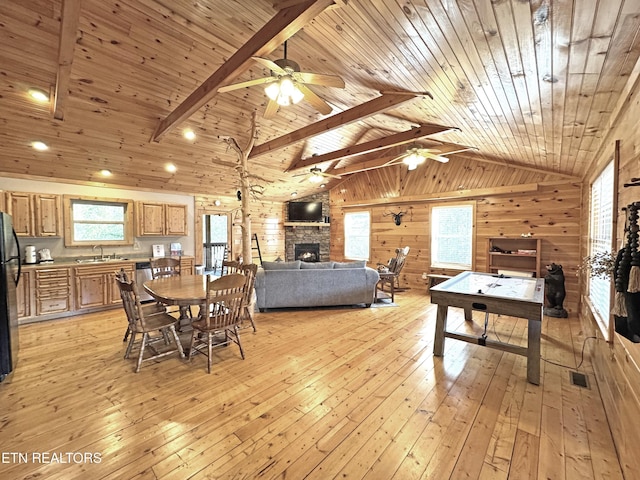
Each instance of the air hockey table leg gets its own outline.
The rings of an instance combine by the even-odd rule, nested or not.
[[[448,310],[448,306],[439,304],[438,303],[437,312],[435,333],[434,344],[434,348],[433,352],[435,356],[443,356],[444,350],[444,340],[445,338],[444,333],[446,329],[447,314]]]

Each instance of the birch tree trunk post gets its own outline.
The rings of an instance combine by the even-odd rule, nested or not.
[[[250,197],[251,193],[250,176],[248,165],[248,157],[255,143],[257,133],[256,116],[255,109],[252,115],[250,136],[244,149],[240,147],[237,141],[233,138],[227,138],[226,141],[231,148],[235,151],[238,157],[239,163],[236,168],[239,174],[240,179],[241,209],[241,216],[242,220],[241,224],[242,238],[242,262],[248,264],[252,263],[251,224]]]

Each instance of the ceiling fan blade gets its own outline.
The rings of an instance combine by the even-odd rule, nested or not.
[[[339,88],[345,88],[345,82],[341,77],[333,75],[320,74],[304,72],[296,72],[292,74],[295,79],[303,83],[307,84],[325,86]]]
[[[273,61],[260,57],[255,56],[251,58],[258,63],[269,69],[273,72],[278,75],[284,75],[288,73]]]
[[[223,93],[243,88],[269,83],[277,81],[277,77],[264,77],[243,82],[229,85],[218,88],[218,93]]]
[[[332,107],[316,94],[306,86],[302,84],[297,84],[297,88],[303,93],[306,101],[310,103],[313,107],[321,113],[325,115],[332,113]]]
[[[416,149],[416,152],[421,155],[426,156],[428,155],[441,153],[441,151],[437,149],[427,148],[420,148]]]
[[[274,117],[278,110],[278,106],[277,102],[274,101],[269,99],[269,100],[265,109],[264,116],[265,119],[270,119]]]
[[[327,173],[325,172],[319,172],[320,175],[325,177],[334,178],[340,179],[342,177],[337,175]]]
[[[443,163],[447,163],[449,160],[449,158],[444,156],[430,154],[426,154],[425,157],[425,158],[430,159]]]

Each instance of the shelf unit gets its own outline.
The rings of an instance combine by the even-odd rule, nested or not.
[[[504,270],[527,273],[532,273],[535,277],[540,278],[541,239],[537,238],[518,238],[496,237],[487,239],[487,266],[486,271],[490,273],[498,273],[499,270]],[[533,252],[528,254],[516,253],[523,250]],[[503,252],[495,252],[491,250],[495,247],[499,248]]]

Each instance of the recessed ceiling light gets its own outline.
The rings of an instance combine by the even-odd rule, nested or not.
[[[221,201],[218,199],[217,198],[214,202],[215,206],[219,206],[221,205]]]
[[[107,169],[104,169],[100,171],[100,174],[107,177],[112,175],[112,173],[111,171]]]
[[[169,163],[165,165],[165,169],[167,172],[174,173],[177,171],[177,167],[173,164],[171,163]]]
[[[194,140],[196,137],[196,135],[194,131],[190,129],[186,129],[183,131],[183,135],[185,139],[190,140]]]
[[[39,151],[45,151],[49,149],[48,145],[41,141],[35,141],[31,143],[31,144],[33,148]]]
[[[49,100],[49,96],[44,90],[37,88],[33,87],[35,88],[30,88],[28,91],[29,95],[35,100],[39,102],[48,102]]]
[[[297,192],[292,192],[291,195],[291,197],[295,197],[297,196]]]

